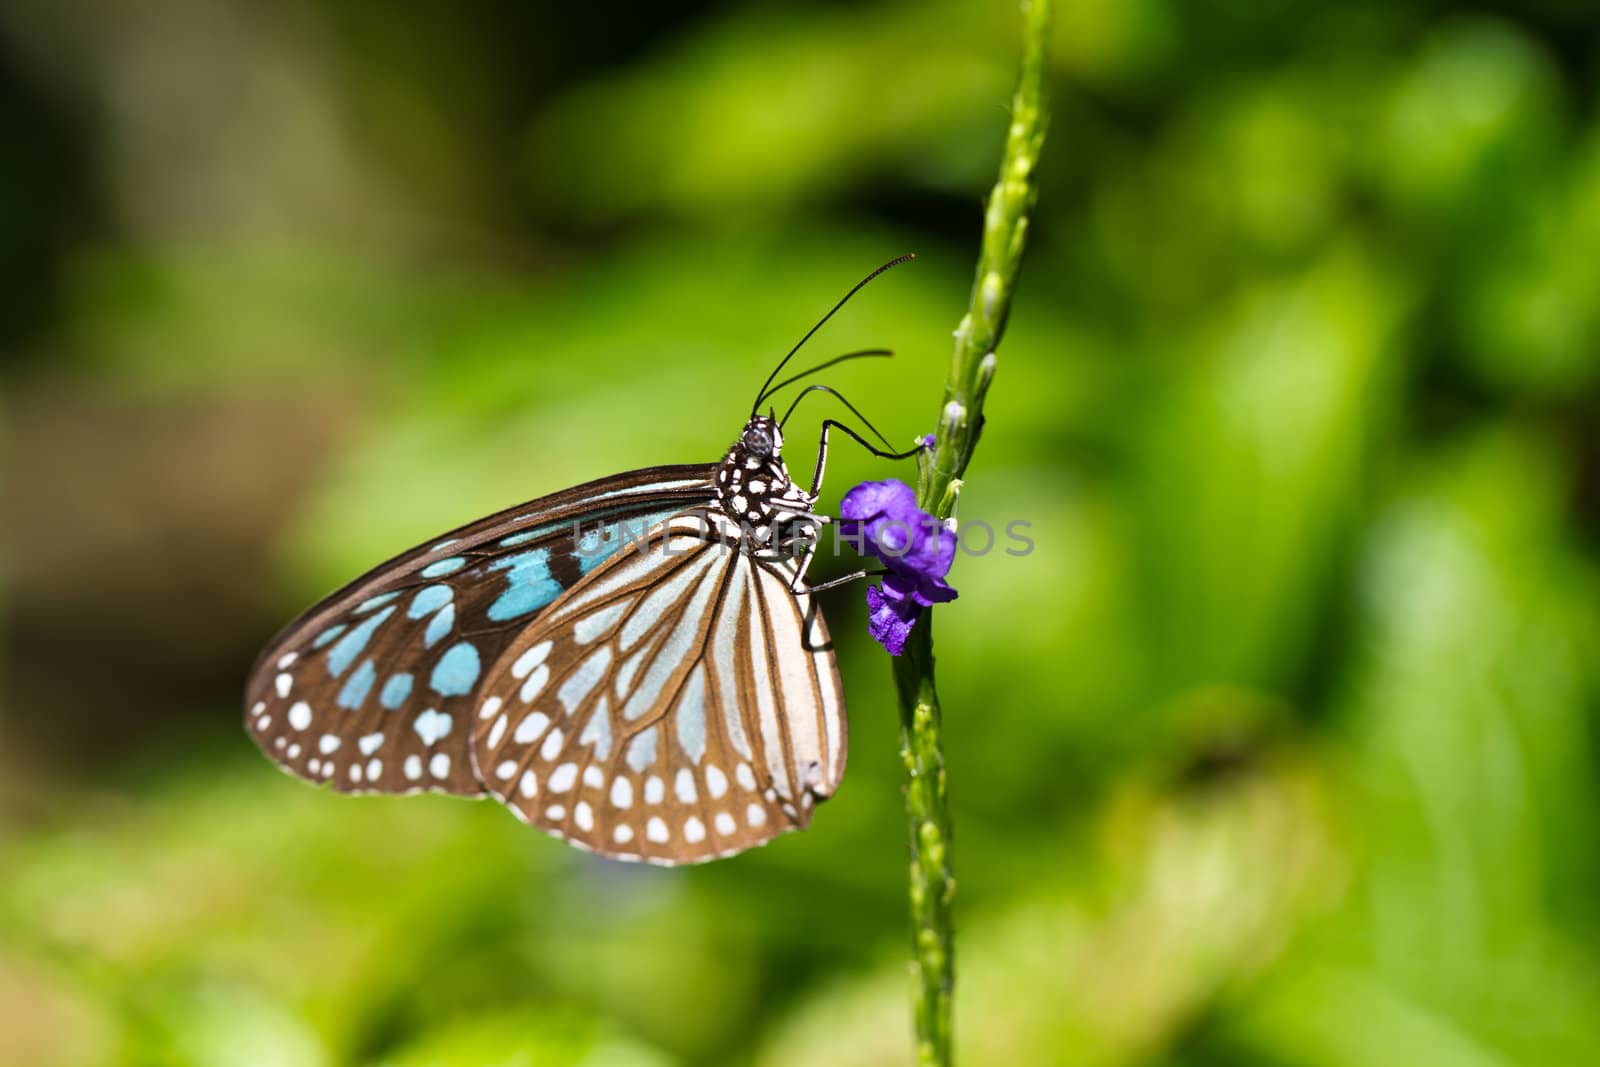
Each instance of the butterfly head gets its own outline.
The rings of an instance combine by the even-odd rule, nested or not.
[[[775,418],[770,415],[753,415],[747,423],[738,442],[734,447],[734,451],[742,451],[747,459],[757,459],[776,458],[780,456],[783,442],[781,429]]]
[[[778,421],[772,416],[757,414],[748,420],[737,442],[731,447],[720,465],[717,476],[718,502],[729,517],[753,530],[758,540],[767,539],[773,526],[809,510],[812,501],[793,481],[781,456],[783,437]]]

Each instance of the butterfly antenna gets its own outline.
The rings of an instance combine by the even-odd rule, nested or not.
[[[807,387],[793,401],[779,424],[783,428],[801,401],[808,395],[814,392],[825,392],[840,401],[888,449],[893,453],[894,447],[882,433],[852,404],[841,394],[827,385],[818,383]]]
[[[762,386],[752,407],[751,417],[757,412],[773,381],[801,347],[838,311],[862,288],[884,272],[902,263],[915,258],[915,253],[906,253],[884,264],[873,271],[859,282],[814,325],[786,355],[773,370]]]
[[[789,377],[765,390],[757,402],[757,407],[766,399],[789,385],[835,365],[858,358],[881,357],[892,357],[894,353],[887,349],[876,348],[856,351],[835,357]]]

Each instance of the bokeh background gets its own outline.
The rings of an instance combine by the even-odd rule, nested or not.
[[[898,442],[931,429],[1003,131],[1019,27],[1011,4],[975,2],[572,4],[14,0],[0,4],[0,300],[4,683],[0,743],[0,1062],[9,1065],[887,1065],[909,1059],[903,826],[888,662],[865,636],[860,586],[829,595],[852,718],[850,775],[809,832],[709,867],[669,872],[596,861],[528,830],[488,802],[338,798],[279,775],[244,737],[238,691],[255,650],[299,608],[375,561],[476,515],[614,470],[719,456],[769,365],[862,273],[906,249],[920,258],[877,281],[812,343],[813,360],[870,344],[900,353],[828,376]],[[1058,19],[1055,120],[1033,240],[962,517],[1032,523],[1033,554],[959,560],[961,600],[938,618],[960,889],[959,1045],[965,1064],[1485,1067],[1600,1063],[1600,21],[1582,0],[1475,4],[1068,0]],[[840,447],[825,499],[895,468]],[[807,470],[822,400],[795,418],[791,464]]]

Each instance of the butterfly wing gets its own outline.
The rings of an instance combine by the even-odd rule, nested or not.
[[[711,498],[714,467],[689,465],[650,468],[592,482],[497,513],[387,562],[323,600],[282,631],[256,662],[246,686],[246,727],[262,750],[284,769],[345,792],[407,793],[427,789],[467,796],[483,792],[469,758],[468,721],[486,672],[523,628],[560,595],[625,545],[668,518]]]
[[[613,857],[669,864],[701,862],[762,844],[779,833],[807,826],[814,804],[833,794],[845,769],[846,741],[842,691],[824,624],[807,597],[791,593],[795,561],[758,559],[739,548],[739,538],[698,510],[675,518],[654,531],[643,548],[622,550],[558,600],[511,642],[490,670],[473,719],[473,754],[486,788],[527,822],[585,848]]]

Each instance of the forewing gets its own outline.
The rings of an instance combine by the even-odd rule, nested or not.
[[[624,545],[672,515],[705,502],[711,492],[712,468],[697,465],[652,468],[594,482],[497,513],[393,559],[323,600],[280,633],[255,664],[246,687],[246,727],[263,751],[288,771],[344,792],[406,793],[427,789],[470,796],[483,792],[469,756],[469,720],[486,672],[522,629],[562,593]]]
[[[794,562],[760,560],[739,550],[737,536],[717,532],[703,512],[690,512],[656,531],[642,550],[624,549],[566,594],[513,640],[490,670],[473,723],[473,753],[485,787],[526,821],[580,846],[615,858],[670,864],[701,862],[741,851],[808,824],[814,804],[833,794],[844,771],[846,744],[842,691],[821,615],[806,616],[811,597],[790,592]]]

